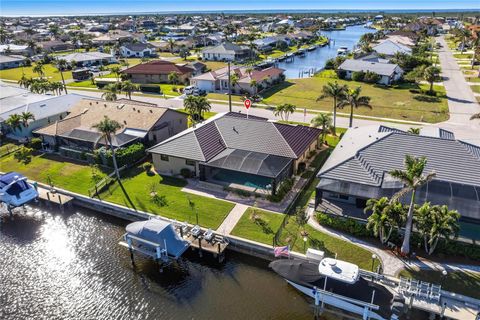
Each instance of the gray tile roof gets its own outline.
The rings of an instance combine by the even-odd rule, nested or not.
[[[480,147],[457,140],[411,134],[395,131],[378,133],[378,127],[373,127],[377,129],[369,132],[364,129],[360,131],[353,130],[344,137],[332,154],[331,158],[320,170],[319,177],[376,186],[381,186],[384,179],[384,174],[394,169],[403,169],[405,155],[411,155],[417,157],[425,156],[427,160],[426,173],[436,171],[435,180],[475,186],[480,186]],[[353,137],[361,142],[357,145],[349,143],[349,139]],[[347,154],[344,149],[350,149]],[[363,136],[368,134],[368,138]]]
[[[363,60],[346,59],[339,67],[339,69],[347,71],[358,72],[362,71],[367,73],[367,71],[374,72],[380,75],[391,76],[395,71],[398,66],[397,64],[385,63],[374,62]]]

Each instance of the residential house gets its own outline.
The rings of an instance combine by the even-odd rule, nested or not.
[[[271,122],[267,119],[238,113],[221,113],[158,144],[148,150],[152,155],[153,165],[158,173],[168,175],[179,175],[183,169],[188,169],[193,175],[201,180],[234,188],[275,193],[278,187],[284,180],[305,169],[307,159],[319,146],[320,129],[303,126],[295,126]]]
[[[51,41],[46,41],[38,43],[38,45],[44,52],[48,53],[61,51],[65,51],[74,49],[74,45],[70,43],[57,40],[49,40]]]
[[[155,57],[156,55],[156,49],[154,45],[147,43],[126,43],[120,46],[120,56],[127,58],[134,57],[138,58],[149,57]]]
[[[252,51],[246,46],[241,46],[231,43],[227,42],[219,45],[215,47],[207,48],[202,51],[202,59],[206,61],[242,61],[252,57]]]
[[[8,54],[21,55],[25,55],[29,56],[34,52],[26,45],[4,44],[0,44],[0,54]]]
[[[398,43],[396,43],[390,40],[386,40],[376,45],[372,46],[372,50],[378,53],[388,57],[393,57],[396,53],[411,54],[413,50],[409,47],[405,45]]]
[[[378,74],[380,77],[378,84],[389,85],[396,81],[400,80],[404,72],[397,64],[377,62],[365,60],[361,60],[347,59],[340,65],[338,69],[346,72],[345,79],[351,79],[354,72],[372,72]]]
[[[250,71],[247,67],[243,67],[233,66],[230,71],[232,76],[235,75],[238,79],[237,84],[231,88],[233,93],[246,93],[253,95],[260,91],[284,80],[284,72],[285,70],[274,67],[267,68],[262,70],[258,70],[254,69]],[[196,76],[191,79],[190,84],[208,92],[228,92],[228,66],[217,70],[212,71]],[[252,86],[252,80],[255,80],[257,87]]]
[[[442,129],[428,129],[427,135],[422,131],[420,135],[412,134],[388,127],[376,125],[349,129],[336,147],[319,172],[318,176],[320,180],[316,192],[316,205],[322,205],[323,199],[327,200],[337,206],[347,205],[350,209],[344,210],[344,214],[350,214],[355,211],[354,207],[361,208],[365,207],[366,201],[372,198],[390,197],[404,187],[403,183],[388,174],[393,170],[405,168],[404,161],[406,155],[417,157],[426,157],[427,161],[425,173],[436,172],[435,178],[417,191],[416,203],[420,204],[427,201],[433,204],[448,205],[449,209],[458,211],[464,219],[480,222],[480,147],[455,139],[454,134]],[[408,194],[399,199],[407,204],[410,200],[410,195]]]
[[[110,54],[99,52],[89,51],[91,52],[75,52],[67,55],[55,57],[58,59],[63,59],[70,63],[75,62],[76,66],[104,65],[116,62],[116,59]]]
[[[145,42],[146,40],[145,35],[141,33],[137,33],[121,30],[110,30],[109,32],[93,39],[92,42],[96,44],[101,45],[113,44],[121,42],[134,42],[132,41]]]
[[[258,50],[262,52],[266,52],[270,51],[274,49],[283,43],[286,47],[291,45],[291,41],[289,37],[283,36],[272,36],[270,37],[266,37],[259,39],[253,41],[253,42]]]
[[[26,59],[24,56],[18,55],[6,55],[0,54],[0,70],[14,68],[19,67],[23,65]]]
[[[115,148],[125,147],[136,142],[140,142],[148,145],[162,141],[186,129],[187,125],[187,115],[169,108],[165,108],[152,104],[130,100],[111,102],[88,99],[80,99],[69,111],[68,116],[48,126],[39,129],[33,132],[41,138],[50,147],[69,154],[75,153],[75,151],[84,152],[92,152],[96,144],[105,145],[105,141],[101,139],[101,133],[93,127],[106,116],[120,123],[122,127],[115,135],[112,143]]]
[[[169,81],[168,77],[170,73],[176,73],[179,79],[179,83],[187,83],[191,77],[194,71],[194,69],[187,66],[178,65],[168,61],[160,60],[156,60],[136,65],[122,71],[122,73],[128,75],[131,81],[135,83],[168,83]]]

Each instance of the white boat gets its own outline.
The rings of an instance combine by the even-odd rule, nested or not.
[[[319,262],[309,262],[297,260],[282,259],[271,262],[269,266],[278,274],[284,278],[288,283],[304,294],[314,299],[316,305],[325,304],[354,314],[359,315],[365,319],[374,319],[378,320],[397,319],[399,315],[397,312],[392,312],[392,308],[393,294],[380,284],[372,282],[361,277],[358,266],[347,262],[331,258],[324,258]]]
[[[337,55],[342,56],[344,56],[348,54],[349,52],[349,51],[348,47],[339,47],[339,49],[337,51]]]
[[[18,207],[23,205],[37,198],[38,194],[37,190],[32,185],[27,182],[27,178],[19,173],[15,172],[8,172],[0,177],[0,201],[5,203],[11,207]]]

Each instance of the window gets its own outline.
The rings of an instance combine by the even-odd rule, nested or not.
[[[196,164],[194,160],[190,160],[186,159],[185,161],[186,165],[195,167]]]
[[[169,161],[169,157],[166,155],[162,155],[164,154],[160,155],[161,160],[163,161],[167,161],[168,162]]]

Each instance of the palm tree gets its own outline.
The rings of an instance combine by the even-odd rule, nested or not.
[[[317,98],[317,101],[329,97],[333,98],[333,134],[336,135],[336,117],[337,101],[342,98],[347,90],[347,86],[345,85],[339,85],[337,81],[333,83],[330,82],[323,86],[322,91],[322,95]]]
[[[325,138],[328,130],[332,125],[332,118],[330,114],[322,113],[320,113],[310,121],[314,127],[321,127],[322,129],[322,143],[325,143]]]
[[[32,79],[25,76],[25,74],[22,74],[22,76],[17,83],[21,87],[23,87],[27,89],[29,88],[32,82]]]
[[[431,172],[425,176],[423,173],[427,163],[427,159],[424,157],[416,158],[406,154],[404,162],[406,170],[393,170],[389,172],[391,176],[401,181],[404,185],[404,187],[392,197],[391,201],[394,202],[408,193],[411,193],[411,197],[408,211],[404,237],[401,250],[403,254],[408,254],[410,250],[410,240],[412,229],[416,191],[435,177],[435,172]]]
[[[174,85],[176,85],[178,83],[179,79],[179,77],[177,73],[172,71],[168,74],[168,78],[169,82],[173,84]]]
[[[373,230],[375,236],[378,236],[382,244],[386,243],[390,237],[393,230],[403,222],[405,218],[405,208],[400,202],[390,203],[388,197],[383,197],[379,199],[369,199],[364,210],[365,213],[371,212],[371,214],[368,218],[367,229]]]
[[[39,62],[37,62],[35,66],[34,66],[32,70],[40,76],[40,78],[43,78],[44,74],[44,70],[43,63]]]
[[[197,110],[201,117],[203,118],[203,116],[205,112],[209,112],[211,110],[211,106],[206,97],[204,96],[198,96],[197,98],[196,96],[197,102]]]
[[[230,83],[231,87],[233,90],[233,92],[235,92],[235,88],[239,81],[239,78],[237,74],[232,74],[234,75],[231,75],[230,79]]]
[[[63,87],[65,91],[66,94],[68,94],[67,87],[66,89],[65,81],[64,77],[63,72],[68,66],[68,62],[64,59],[59,59],[57,62],[56,66],[61,75],[62,83],[63,83]]]
[[[255,97],[257,95],[258,85],[257,81],[253,79],[250,82],[250,87],[254,89],[254,93],[253,96]]]
[[[456,210],[450,210],[446,205],[440,206],[432,206],[427,202],[416,209],[416,229],[423,235],[425,251],[430,255],[434,252],[440,238],[442,237],[448,241],[452,236],[457,237],[460,228],[458,222],[460,215]]]
[[[461,53],[463,54],[465,47],[466,44],[468,40],[471,36],[471,32],[467,29],[463,28],[461,29],[454,29],[453,33],[454,33],[456,41],[462,43],[461,48]]]
[[[188,95],[184,101],[184,108],[187,113],[188,113],[193,124],[195,126],[196,121],[198,121],[197,104],[197,100],[195,96],[191,95]]]
[[[110,69],[113,74],[114,72],[117,82],[119,82],[119,77],[121,69],[119,66],[114,66]]]
[[[35,120],[35,118],[34,114],[28,111],[24,112],[22,112],[20,116],[21,117],[21,121],[24,127],[28,127],[28,124],[30,120],[33,121]]]
[[[351,128],[353,125],[353,112],[354,108],[356,109],[360,107],[366,107],[372,109],[370,102],[371,98],[367,96],[361,96],[361,87],[358,87],[354,89],[347,89],[344,96],[341,97],[342,100],[338,103],[337,107],[341,109],[347,106],[350,106],[350,112],[349,127]]]
[[[121,91],[125,92],[126,96],[131,100],[131,95],[133,91],[137,91],[139,90],[139,86],[135,84],[133,84],[130,80],[126,80],[121,83]]]
[[[110,84],[108,85],[103,88],[107,91],[103,93],[101,97],[107,101],[116,101],[117,99],[117,91],[118,93],[117,85],[115,84]]]
[[[471,65],[471,69],[473,70],[477,59],[477,56],[480,56],[480,31],[476,31],[475,37],[472,36],[472,43],[473,53]],[[480,76],[480,73],[479,74]]]
[[[97,141],[97,144],[103,138],[110,149],[112,153],[112,159],[116,176],[119,182],[120,180],[120,176],[118,168],[116,159],[115,150],[112,143],[113,138],[118,130],[122,128],[121,124],[114,120],[111,120],[108,116],[104,116],[104,119],[98,123],[92,126],[92,128],[96,129],[102,134]]]
[[[430,93],[434,93],[433,86],[434,82],[437,81],[441,80],[440,75],[441,70],[440,69],[439,67],[431,66],[426,68],[425,69],[423,75],[424,80],[428,82],[430,85],[429,91]]]
[[[21,130],[22,120],[22,119],[20,115],[16,114],[12,114],[7,118],[6,123],[14,132],[17,129]]]
[[[289,115],[294,113],[296,109],[296,106],[288,103],[284,103],[286,104],[277,105],[275,108],[274,113],[275,116],[280,116],[282,120],[287,121],[288,123]]]
[[[168,45],[170,49],[170,53],[174,54],[173,53],[173,51],[175,44],[175,40],[173,38],[169,38],[167,42],[168,42]]]
[[[419,135],[420,133],[420,128],[416,128],[413,127],[409,128],[407,132],[411,134]]]

